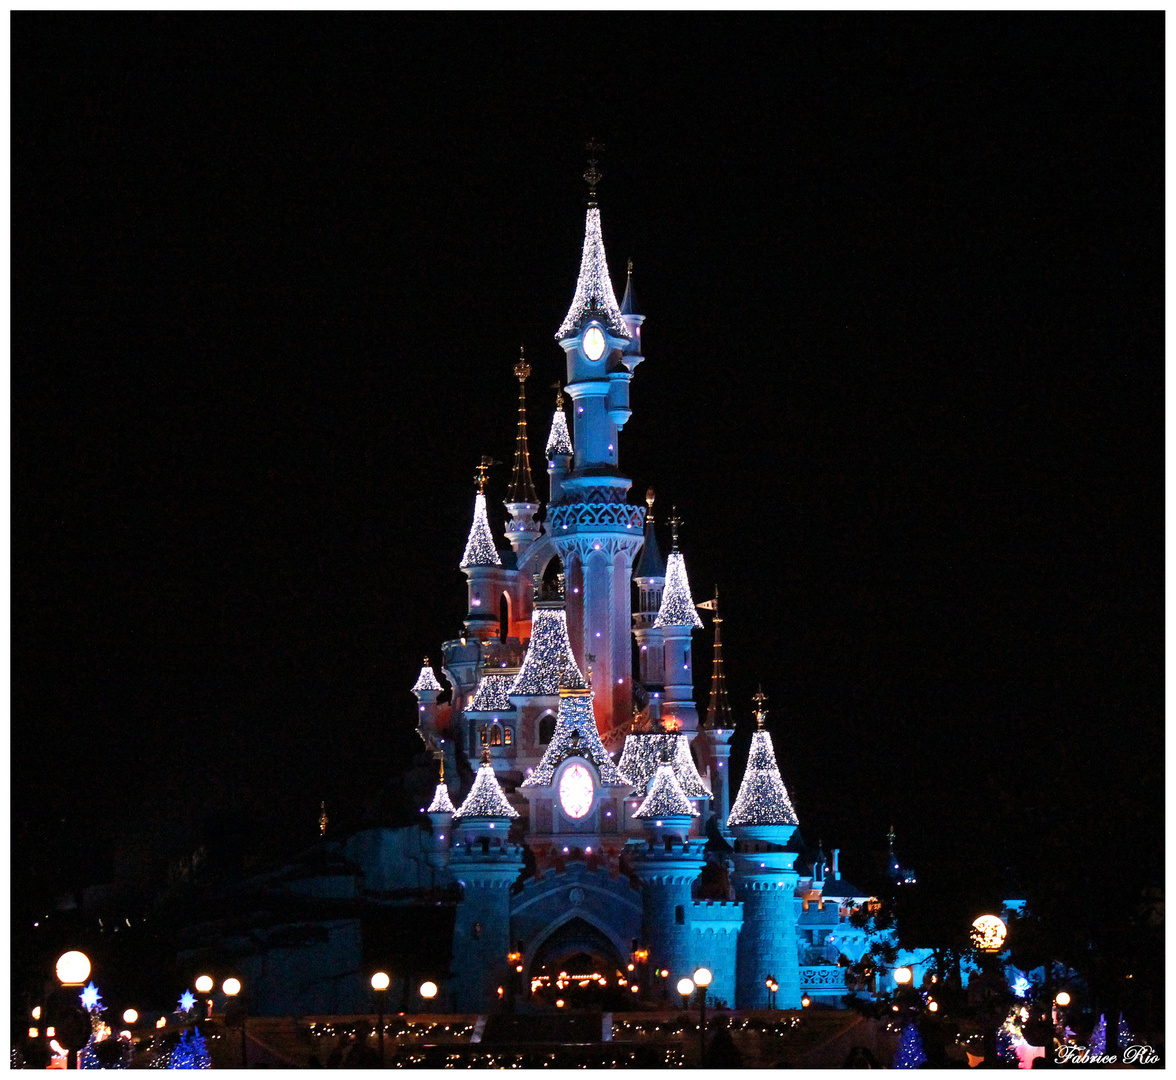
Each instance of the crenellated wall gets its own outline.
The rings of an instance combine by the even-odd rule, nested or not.
[[[693,901],[691,915],[692,942],[690,948],[696,965],[704,966],[712,972],[712,982],[708,993],[713,997],[725,1001],[730,1008],[735,1006],[736,996],[737,944],[743,924],[742,903],[726,901]]]

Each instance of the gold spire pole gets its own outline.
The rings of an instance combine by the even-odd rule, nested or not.
[[[768,700],[767,696],[763,692],[761,684],[756,693],[752,699],[756,706],[753,713],[757,722],[757,730],[764,730],[764,723],[768,712],[764,706]]]
[[[678,531],[683,522],[677,515],[676,505],[672,507],[673,515],[670,520],[672,535],[672,552],[678,552]]]
[[[489,456],[483,455],[479,463],[476,467],[475,483],[479,494],[485,494],[485,490],[488,479],[488,471],[491,466],[500,463],[495,461]]]
[[[506,503],[537,503],[538,499],[532,478],[528,449],[525,386],[525,381],[531,373],[531,368],[524,356],[524,347],[520,344],[520,355],[512,370],[519,383],[518,413],[515,456],[511,482]]]
[[[322,800],[320,808],[320,813],[318,821],[320,836],[325,836],[325,834],[329,820],[325,808],[325,800]]]

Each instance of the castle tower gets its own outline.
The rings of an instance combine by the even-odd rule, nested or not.
[[[557,383],[557,399],[551,427],[545,449],[545,455],[548,460],[549,486],[549,505],[554,506],[562,500],[563,480],[571,470],[574,452],[564,410],[564,399],[562,390]]]
[[[497,987],[507,983],[507,955],[510,951],[510,888],[522,868],[521,849],[508,841],[509,827],[518,814],[510,805],[498,783],[486,748],[472,788],[454,816],[456,843],[448,849],[451,874],[463,888],[463,897],[455,914],[452,997],[457,1012],[478,1012],[498,999]]]
[[[514,367],[514,373],[519,383],[518,412],[515,454],[510,485],[505,505],[511,517],[506,529],[506,536],[520,560],[527,549],[540,535],[540,526],[533,518],[540,505],[531,474],[527,433],[525,382],[531,371],[520,346],[520,358]]]
[[[499,601],[508,588],[508,575],[504,570],[488,522],[485,491],[491,459],[483,457],[476,470],[476,494],[473,520],[460,566],[467,578],[468,612],[464,621],[468,635],[486,641],[499,635]]]
[[[445,764],[443,751],[437,751],[434,755],[438,762],[440,770],[439,779],[434,796],[426,812],[432,827],[432,833],[429,862],[437,871],[443,871],[448,865],[448,851],[451,841],[451,830],[456,810],[452,802],[445,780]]]
[[[645,519],[642,551],[634,570],[634,580],[638,589],[638,611],[633,614],[633,633],[638,646],[638,660],[639,678],[644,687],[651,692],[662,693],[664,686],[663,630],[654,626],[660,608],[665,581],[666,566],[658,546],[654,524],[653,506],[656,496],[653,488],[648,488],[646,495],[647,512]]]
[[[727,824],[735,838],[735,870],[733,878],[737,898],[742,902],[744,920],[738,943],[736,1000],[739,1008],[764,1008],[768,1002],[767,977],[774,977],[779,986],[778,1004],[784,1008],[799,1008],[801,997],[796,929],[800,903],[795,894],[798,875],[793,865],[797,853],[784,849],[799,823],[780,775],[769,733],[764,728],[766,697],[760,689],[755,696],[757,729],[752,739],[746,770]]]
[[[609,276],[594,189],[600,176],[594,160],[586,174],[590,195],[581,265],[572,304],[555,337],[567,355],[567,391],[573,406],[573,468],[561,481],[560,502],[548,508],[547,529],[565,566],[569,600],[569,627],[573,648],[582,670],[592,670],[595,714],[601,732],[630,720],[632,701],[632,665],[630,635],[632,562],[642,542],[643,509],[626,504],[631,481],[619,472],[619,432],[629,416],[629,385],[633,369],[642,359],[634,350],[633,332],[618,306]]]
[[[730,810],[729,741],[734,732],[734,723],[727,694],[721,637],[722,618],[719,611],[719,593],[716,585],[714,600],[698,605],[699,609],[712,610],[714,638],[710,696],[700,733],[694,744],[711,767],[710,780],[714,795],[714,805],[720,831],[727,835],[727,821]]]
[[[692,632],[703,625],[695,609],[683,558],[678,549],[678,528],[682,522],[676,516],[671,520],[673,547],[667,563],[665,585],[660,608],[653,625],[663,633],[664,679],[663,715],[676,729],[692,734],[698,730],[698,714],[693,698],[691,639]]]

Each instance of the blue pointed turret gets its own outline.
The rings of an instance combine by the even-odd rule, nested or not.
[[[627,265],[627,276],[625,292],[620,307],[620,311],[623,316],[641,316],[632,284],[632,274],[633,264],[630,258]]]

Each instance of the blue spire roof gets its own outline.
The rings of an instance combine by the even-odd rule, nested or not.
[[[647,515],[644,527],[644,544],[636,566],[633,572],[633,578],[659,578],[664,579],[666,574],[666,563],[660,552],[657,541],[653,518],[651,512]]]
[[[637,300],[632,285],[632,260],[630,259],[628,263],[628,273],[625,292],[620,307],[620,311],[622,315],[640,315]]]

